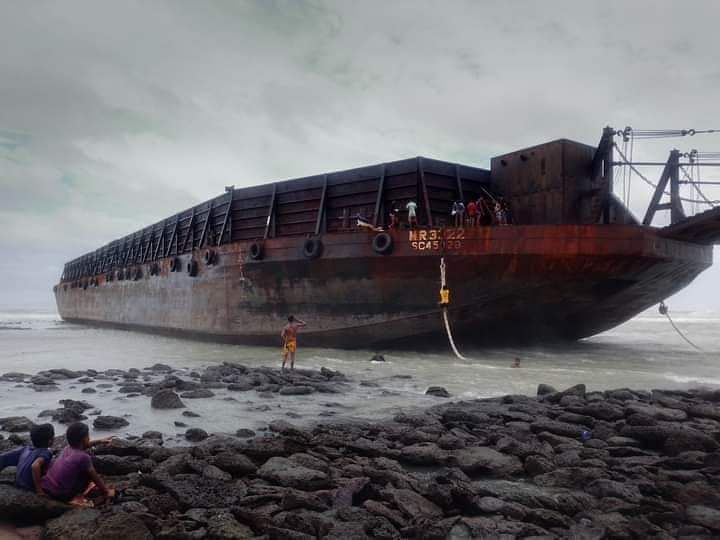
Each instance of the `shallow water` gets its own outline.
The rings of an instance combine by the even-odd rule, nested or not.
[[[152,411],[147,397],[129,398],[99,387],[96,394],[81,394],[84,385],[71,382],[61,383],[59,391],[37,392],[0,381],[0,416],[24,415],[34,419],[40,410],[58,407],[59,398],[86,399],[105,414],[126,415],[131,425],[116,434],[139,434],[152,428],[171,434],[185,431],[173,425],[176,420],[214,432],[233,433],[239,428],[261,429],[278,416],[300,424],[334,417],[378,418],[405,408],[439,403],[443,399],[423,395],[429,385],[442,385],[456,398],[486,397],[513,393],[534,394],[538,383],[543,382],[561,388],[584,382],[590,390],[626,387],[642,389],[720,386],[720,313],[673,313],[675,322],[703,351],[696,351],[683,342],[665,319],[650,311],[613,330],[574,344],[540,347],[511,347],[470,350],[457,344],[469,361],[459,360],[449,353],[437,353],[303,348],[301,335],[297,366],[307,368],[327,367],[345,373],[356,381],[348,394],[262,397],[255,392],[216,391],[217,398],[185,400],[188,407],[202,418],[184,418],[179,411]],[[15,371],[30,373],[58,367],[73,369],[143,368],[159,362],[189,371],[230,360],[251,366],[279,365],[279,349],[207,343],[112,329],[100,329],[64,323],[54,313],[0,312],[0,373]],[[375,352],[384,353],[386,362],[369,362]],[[367,387],[356,384],[361,380],[378,382],[379,387]],[[519,370],[509,367],[516,356],[522,360]]]

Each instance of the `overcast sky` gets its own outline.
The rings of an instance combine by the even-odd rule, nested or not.
[[[716,31],[720,2],[624,2],[421,1],[107,2],[0,2],[0,254],[0,306],[52,307],[52,288],[67,260],[222,192],[225,184],[246,185],[420,155],[487,167],[493,155],[562,136],[596,145],[603,126],[647,128],[719,128],[720,55]],[[720,269],[716,266],[673,300],[675,307],[710,309],[720,307]],[[663,142],[662,146],[637,147],[636,154],[664,160],[670,147],[720,152],[720,136]],[[636,181],[632,205],[639,214],[651,193]]]

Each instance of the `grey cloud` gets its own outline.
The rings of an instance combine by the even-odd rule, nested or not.
[[[491,155],[560,136],[596,144],[604,125],[647,127],[717,127],[715,80],[720,59],[714,28],[720,9],[714,1],[693,3],[693,30],[677,22],[688,20],[687,6],[672,2],[514,2],[340,1],[146,2],[4,3],[0,0],[0,226],[0,247],[13,251],[23,267],[33,266],[32,278],[13,266],[0,264],[0,303],[53,301],[49,292],[63,261],[221,192],[225,184],[246,185],[421,154],[486,166]],[[664,158],[668,142],[636,148],[636,155]],[[639,182],[633,183],[633,199],[637,212],[650,194]],[[715,151],[718,141],[697,140],[676,142]],[[690,303],[708,304],[692,288],[683,297]],[[717,291],[718,269],[706,273]]]

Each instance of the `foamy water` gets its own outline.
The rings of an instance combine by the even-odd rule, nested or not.
[[[376,381],[377,387],[354,385],[349,393],[340,395],[280,396],[270,399],[259,397],[256,392],[234,393],[218,389],[216,398],[185,401],[190,409],[202,416],[197,419],[181,417],[181,411],[153,411],[146,397],[129,398],[99,387],[96,394],[81,394],[82,385],[75,382],[62,383],[59,391],[42,393],[0,382],[0,416],[24,415],[34,419],[40,410],[58,407],[57,401],[64,398],[85,399],[107,414],[127,416],[130,426],[117,434],[138,434],[149,429],[159,429],[169,434],[185,431],[174,426],[175,420],[210,431],[232,433],[239,428],[262,429],[272,418],[284,418],[300,423],[336,417],[378,418],[405,408],[438,403],[441,399],[423,395],[429,385],[445,386],[455,399],[497,396],[510,393],[534,394],[538,383],[543,382],[561,388],[584,382],[591,389],[629,387],[642,389],[720,386],[720,313],[674,313],[674,321],[703,351],[696,351],[683,342],[664,318],[649,312],[613,330],[580,342],[561,346],[469,349],[462,342],[457,345],[470,360],[461,361],[448,352],[433,352],[365,350],[348,351],[302,347],[302,335],[297,361],[299,367],[314,368],[326,367],[343,372],[357,381]],[[230,360],[251,366],[280,365],[279,349],[207,343],[119,330],[101,329],[64,323],[53,313],[8,311],[0,312],[0,373],[15,371],[31,373],[50,368],[95,369],[146,367],[158,362],[189,371]],[[384,353],[386,362],[370,362],[374,353]],[[509,367],[516,356],[522,360],[520,370]]]

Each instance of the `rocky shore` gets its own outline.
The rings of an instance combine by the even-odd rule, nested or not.
[[[540,384],[537,396],[515,396],[459,402],[438,398],[441,404],[424,410],[397,414],[383,422],[335,421],[300,427],[282,419],[270,423],[268,434],[231,436],[194,433],[190,447],[164,445],[162,432],[149,432],[135,439],[116,439],[94,451],[95,467],[121,492],[115,505],[94,509],[74,509],[13,489],[11,470],[0,475],[0,517],[16,526],[36,526],[27,533],[50,539],[196,539],[266,538],[270,539],[353,538],[566,538],[589,539],[618,538],[716,538],[720,536],[720,390],[587,392],[583,384],[559,392]],[[265,367],[256,371],[227,363],[198,375],[198,387],[179,388],[172,375],[150,370],[148,379],[127,390],[148,396],[153,405],[180,407],[193,398],[182,393],[209,390],[204,383],[255,388],[264,384],[266,392],[340,392],[349,381],[341,374],[329,370],[286,374]],[[2,429],[20,434],[0,442],[1,449],[21,441],[29,420],[0,418]],[[86,403],[69,401],[49,417],[70,421],[87,415]],[[19,384],[40,384],[24,376]]]

